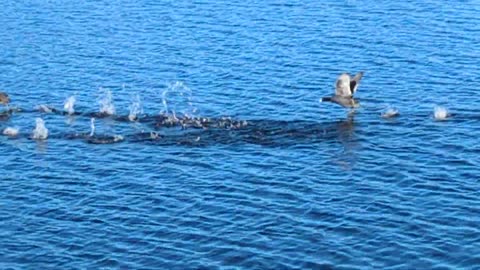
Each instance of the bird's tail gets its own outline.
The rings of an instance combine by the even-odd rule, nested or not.
[[[324,97],[319,100],[322,102],[328,102],[332,101],[332,98],[330,97]]]

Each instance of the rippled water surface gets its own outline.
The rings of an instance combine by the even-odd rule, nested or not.
[[[0,87],[11,96],[11,105],[0,116],[0,131],[18,129],[18,136],[0,135],[0,268],[5,269],[325,269],[479,269],[480,261],[480,94],[480,1],[474,1],[271,1],[75,1],[34,0],[0,2]],[[318,102],[321,97],[332,94],[336,76],[345,71],[352,73],[362,70],[366,72],[356,95],[362,104],[353,114],[334,104]],[[445,107],[449,114],[446,120],[435,120],[434,108]],[[397,109],[400,115],[387,120],[380,115],[389,109]],[[45,133],[42,124],[48,129],[47,140],[31,139]]]

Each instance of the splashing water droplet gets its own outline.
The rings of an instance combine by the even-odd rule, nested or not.
[[[38,106],[38,110],[41,112],[48,113],[52,113],[53,110],[48,106],[43,104]]]
[[[393,108],[389,108],[381,114],[381,117],[384,118],[391,118],[399,116],[399,111],[397,109]]]
[[[19,131],[19,129],[17,128],[12,127],[8,127],[4,129],[3,134],[4,135],[13,137],[18,135]]]
[[[69,115],[73,115],[75,111],[74,110],[74,105],[76,101],[76,100],[75,96],[71,96],[67,98],[64,103],[64,109]]]
[[[115,113],[115,107],[113,103],[112,92],[108,89],[100,88],[101,96],[98,101],[100,106],[100,113],[110,115],[114,115]]]
[[[90,125],[91,128],[90,137],[94,136],[95,130],[95,118],[91,118]]]
[[[124,136],[120,135],[114,135],[113,138],[113,142],[117,142],[122,141],[124,140]]]
[[[132,102],[129,106],[129,114],[128,118],[130,121],[134,121],[138,118],[137,117],[138,114],[143,112],[139,95],[134,95],[136,96],[132,99]]]
[[[158,139],[160,137],[158,133],[154,132],[150,132],[150,139]]]
[[[177,119],[177,115],[182,115],[186,117],[192,117],[197,110],[193,104],[192,91],[187,85],[180,81],[175,82],[167,85],[167,87],[162,93],[162,98],[163,110],[159,113],[163,114],[172,115],[173,119]]]
[[[43,140],[47,139],[48,135],[48,130],[45,126],[45,124],[44,120],[40,118],[36,118],[36,126],[34,130],[33,131],[32,138],[38,140]]]
[[[445,120],[449,115],[447,109],[444,107],[439,106],[435,106],[434,109],[434,118],[437,120]]]

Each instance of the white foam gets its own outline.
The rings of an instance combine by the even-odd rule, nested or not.
[[[67,98],[64,103],[64,108],[65,112],[66,112],[70,115],[74,114],[75,110],[74,109],[74,105],[76,100],[75,96],[71,96]]]
[[[48,130],[45,126],[45,124],[44,120],[40,118],[36,118],[36,126],[32,134],[32,138],[38,140],[43,140],[47,139],[48,135]]]
[[[12,137],[17,136],[19,132],[19,129],[17,128],[12,127],[8,127],[3,130],[3,135],[9,136]]]
[[[441,106],[435,106],[434,109],[434,118],[437,120],[445,120],[449,116],[448,112],[446,108]]]
[[[108,89],[99,88],[102,93],[102,94],[101,98],[98,100],[100,107],[100,113],[104,114],[113,115],[115,114],[115,107],[113,103],[112,92]]]

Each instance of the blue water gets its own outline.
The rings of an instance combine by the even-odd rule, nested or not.
[[[0,118],[0,128],[17,127],[20,133],[15,137],[0,136],[0,269],[431,269],[480,269],[480,94],[480,1],[467,1],[251,1],[73,1],[35,0],[0,2],[0,88],[9,93],[12,102]],[[352,73],[362,70],[366,71],[357,93],[362,106],[352,115],[337,105],[319,102],[320,97],[332,94],[336,76],[345,71]],[[48,140],[31,140],[36,118],[42,118],[49,131]],[[116,115],[101,115],[102,101],[110,91]],[[62,114],[64,101],[72,95],[76,98],[74,117]],[[433,119],[434,106],[444,106],[452,116],[441,122]],[[139,101],[143,109],[132,122],[127,119],[132,101]],[[382,110],[397,108],[401,115],[393,119],[380,118]],[[39,104],[57,109],[50,113],[39,112]],[[94,135],[90,137],[92,117],[96,118]]]

